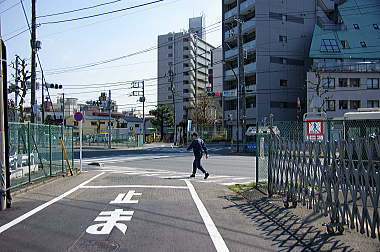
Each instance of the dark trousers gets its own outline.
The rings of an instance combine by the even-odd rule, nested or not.
[[[207,173],[203,167],[202,168],[201,162],[202,156],[195,156],[195,158],[193,162],[193,174],[196,174],[197,169],[201,170],[203,173]]]

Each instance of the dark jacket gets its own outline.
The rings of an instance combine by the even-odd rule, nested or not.
[[[201,157],[203,154],[204,152],[207,156],[208,152],[208,150],[204,142],[201,138],[197,137],[197,138],[193,140],[189,147],[187,149],[189,152],[192,149],[194,153],[194,156],[199,157]]]

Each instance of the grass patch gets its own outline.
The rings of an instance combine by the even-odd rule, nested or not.
[[[252,182],[248,184],[238,184],[227,186],[227,188],[237,193],[243,193],[243,192],[251,189],[255,187],[256,185],[256,183],[254,182]]]

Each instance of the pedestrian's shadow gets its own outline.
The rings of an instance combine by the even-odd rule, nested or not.
[[[268,240],[272,240],[279,249],[278,251],[290,251],[294,250],[311,251],[353,251],[353,249],[342,242],[316,228],[305,223],[302,219],[288,211],[284,208],[272,203],[266,196],[259,197],[255,200],[247,202],[241,195],[231,195],[228,196],[221,197],[231,202],[231,205],[225,208],[237,208],[243,214],[251,219],[256,227],[263,232],[263,234]]]

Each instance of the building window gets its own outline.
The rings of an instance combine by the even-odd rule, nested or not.
[[[97,126],[97,122],[91,122],[91,126]]]
[[[183,93],[190,93],[189,90],[190,89],[183,89]]]
[[[360,87],[360,78],[350,78],[350,87]]]
[[[170,45],[169,44],[168,49],[172,49],[173,47],[174,46]]]
[[[348,40],[342,40],[341,42],[343,49],[349,49],[350,48]]]
[[[335,87],[335,79],[333,78],[323,78],[322,80],[322,84],[323,88],[328,89],[334,89]]]
[[[348,87],[348,79],[346,78],[339,78],[339,87]]]
[[[367,89],[379,89],[379,79],[377,78],[368,78],[367,81]]]
[[[280,79],[280,86],[285,87],[288,85],[288,80],[282,79]]]
[[[359,24],[353,24],[354,29],[359,30],[360,29]]]
[[[287,40],[287,36],[280,35],[279,37],[279,41],[281,42],[285,42],[286,44]]]
[[[173,57],[173,55],[174,54],[170,53],[169,52],[168,57]]]
[[[377,24],[373,24],[373,26],[375,30],[379,30],[379,25]]]
[[[168,65],[171,66],[173,65],[173,62],[168,62]]]
[[[368,100],[367,103],[367,107],[370,108],[379,108],[379,100]]]
[[[169,41],[173,41],[173,37],[169,37],[168,40]]]
[[[168,87],[168,91],[171,91],[171,87]]]
[[[361,103],[360,100],[353,100],[351,101],[350,102],[350,109],[356,109],[360,108]]]
[[[140,124],[135,124],[135,128],[139,128],[140,126]]]
[[[326,111],[334,111],[336,110],[335,105],[336,104],[335,100],[326,100],[326,101],[325,105],[326,104],[325,108],[326,106]]]
[[[332,53],[340,52],[340,50],[337,41],[334,39],[323,39],[321,40],[320,51],[323,52],[334,52]]]
[[[340,100],[339,103],[339,109],[342,110],[347,110],[348,108],[348,100]]]
[[[172,99],[173,97],[174,96],[170,95],[169,94],[168,99]]]
[[[366,48],[367,46],[365,41],[361,41],[360,43],[363,48]]]

